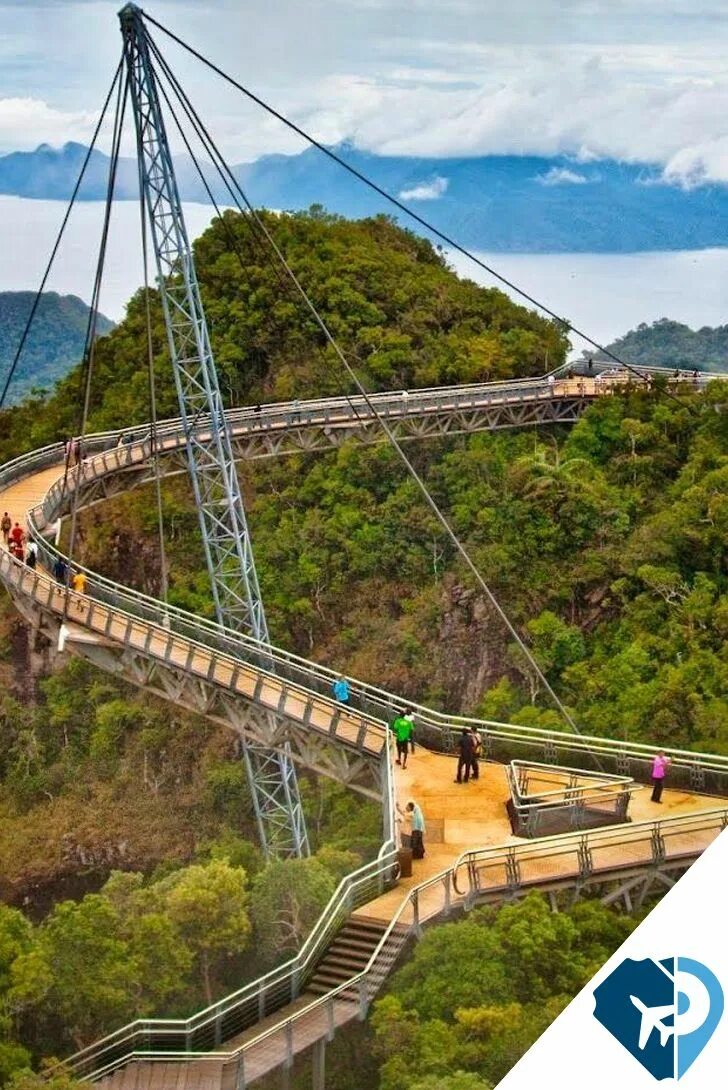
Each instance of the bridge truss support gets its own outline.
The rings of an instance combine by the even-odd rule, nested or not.
[[[273,712],[244,697],[221,691],[212,681],[191,674],[180,668],[162,662],[143,650],[98,638],[71,624],[67,629],[63,645],[64,652],[86,659],[101,669],[163,699],[233,730],[244,747],[271,752],[286,747],[291,759],[318,774],[334,780],[369,799],[381,804],[383,764],[388,758],[386,748],[383,753],[365,750],[352,743],[351,748],[341,744],[335,728],[329,734],[305,725],[309,717],[304,708],[297,719],[283,711]],[[18,611],[30,626],[34,641],[48,650],[51,655],[57,654],[62,619],[58,614],[31,604],[24,595],[11,590],[11,596]]]
[[[629,913],[640,911],[650,897],[664,894],[682,877],[701,853],[702,848],[674,857],[668,857],[652,863],[642,861],[631,865],[619,865],[612,868],[602,867],[583,877],[572,875],[521,883],[512,880],[509,885],[472,890],[465,900],[467,909],[482,904],[498,906],[519,901],[535,889],[547,896],[553,912],[570,907],[585,896],[597,899],[606,906],[620,905]]]
[[[155,253],[159,285],[182,423],[187,437],[187,459],[198,515],[218,623],[268,642],[269,638],[247,521],[194,262],[183,214],[141,9],[129,3],[119,12],[130,91],[134,112],[141,179]],[[295,770],[287,747],[272,751],[245,741],[245,758],[260,836],[265,854],[307,856],[309,847]],[[210,427],[203,433],[194,425],[203,413],[209,418]]]

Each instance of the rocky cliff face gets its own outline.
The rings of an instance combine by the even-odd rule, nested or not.
[[[443,589],[441,596],[442,612],[433,664],[435,676],[445,695],[445,707],[452,712],[469,712],[476,708],[486,691],[509,672],[506,651],[507,643],[503,625],[484,596],[457,583]]]

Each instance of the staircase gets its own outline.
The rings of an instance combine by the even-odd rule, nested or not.
[[[323,995],[344,984],[364,970],[388,926],[385,922],[357,914],[350,918],[328,948],[323,958],[318,964],[306,990],[317,995]],[[394,943],[390,954],[386,948],[382,950],[366,986],[370,992],[377,990],[388,973],[400,950],[400,943]],[[343,992],[340,997],[357,1001],[359,997],[356,984],[350,989]],[[406,925],[395,925],[392,931],[396,934],[408,932]]]

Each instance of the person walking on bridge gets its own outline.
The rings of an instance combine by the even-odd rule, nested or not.
[[[34,541],[30,541],[27,547],[25,562],[27,567],[33,570],[36,568],[37,558],[37,546]]]
[[[335,698],[339,703],[348,704],[350,697],[350,693],[348,681],[345,677],[341,676],[332,685],[332,691]]]
[[[397,755],[396,762],[404,770],[406,767],[410,743],[413,731],[413,722],[404,711],[395,718],[390,727],[395,735]]]
[[[408,720],[411,724],[412,728],[409,741],[410,745],[410,752],[413,756],[415,751],[414,738],[414,730],[415,720],[414,713],[411,707],[406,707],[404,714],[404,718]]]
[[[661,803],[665,777],[668,769],[671,763],[671,758],[666,756],[664,751],[659,751],[653,761],[651,778],[652,778],[653,789],[651,801],[655,803]]]
[[[12,528],[12,521],[7,511],[5,511],[1,521],[0,519],[0,530],[2,533],[4,543],[7,548],[8,545],[10,532]]]
[[[65,560],[60,554],[54,562],[53,571],[54,577],[59,584],[66,585],[68,572]]]
[[[23,546],[25,539],[25,534],[22,528],[18,522],[15,523],[10,533],[10,546],[12,551],[17,555],[18,552],[22,552]]]

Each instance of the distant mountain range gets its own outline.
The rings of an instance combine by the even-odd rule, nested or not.
[[[32,327],[10,387],[6,404],[17,403],[29,394],[33,388],[51,389],[82,357],[89,312],[88,306],[78,297],[47,292],[42,296]],[[0,391],[3,388],[35,296],[33,292],[0,292]],[[100,314],[97,321],[97,330],[101,335],[113,328],[113,323]]]
[[[728,246],[728,186],[710,185],[688,188],[666,183],[657,167],[604,160],[581,163],[563,157],[503,156],[439,159],[376,156],[345,145],[336,149],[347,162],[410,205],[439,228],[465,245],[481,251],[538,253],[561,252],[626,252],[693,249]],[[232,169],[254,204],[284,210],[302,209],[315,203],[352,218],[393,210],[387,203],[315,149],[310,148],[297,155],[270,155]],[[73,142],[58,150],[42,144],[35,152],[19,152],[0,157],[0,194],[33,198],[68,199],[87,149]],[[104,154],[94,151],[80,196],[85,200],[100,200],[105,196],[108,161]],[[181,194],[185,200],[207,203],[209,199],[190,159],[181,156],[176,163]],[[137,198],[136,161],[126,158],[119,163],[117,194],[122,199]],[[210,184],[217,200],[229,204],[220,182]]]

